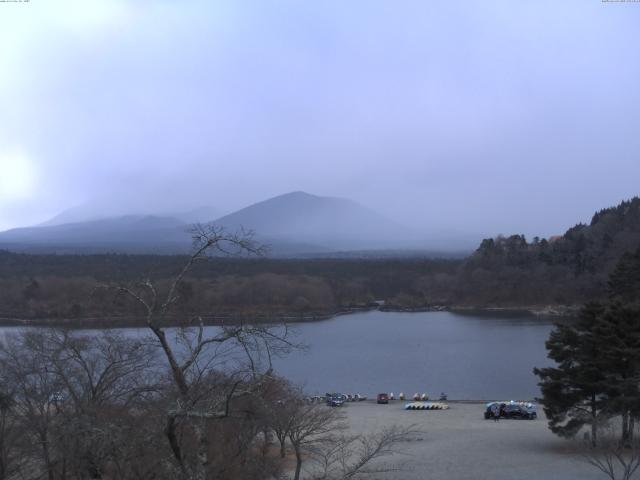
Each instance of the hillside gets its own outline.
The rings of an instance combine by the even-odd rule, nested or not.
[[[324,255],[339,251],[398,250],[410,247],[418,249],[420,245],[410,231],[375,212],[347,199],[315,196],[302,192],[293,192],[259,202],[214,220],[215,210],[208,206],[164,216],[154,215],[131,215],[91,218],[91,209],[85,206],[72,208],[39,225],[0,232],[0,248],[13,251],[35,253],[103,253],[108,252],[145,254],[187,254],[192,241],[188,232],[189,224],[212,222],[225,227],[228,231],[253,230],[259,242],[268,246],[270,256],[305,256]]]
[[[579,303],[604,295],[608,275],[626,252],[635,252],[640,246],[640,198],[636,197],[613,207],[604,209],[594,214],[590,224],[578,224],[566,231],[562,237],[550,240],[534,238],[530,243],[521,234],[484,240],[476,251],[465,263],[460,272],[454,297],[466,303],[476,299],[484,304],[517,305],[536,303],[559,304]]]
[[[303,192],[292,192],[257,203],[218,219],[214,222],[233,231],[241,227],[253,230],[264,242],[278,245],[291,242],[306,244],[317,251],[336,250],[355,250],[393,248],[399,248],[406,245],[410,232],[405,228],[377,213],[349,199],[316,196]]]
[[[617,206],[601,210],[594,214],[590,224],[578,224],[566,231],[562,236],[551,241],[535,238],[530,243],[521,235],[491,239],[485,239],[469,261],[469,265],[496,268],[534,265],[561,266],[570,268],[575,275],[590,274],[604,271],[608,272],[625,252],[633,251],[640,246],[640,198],[636,197]]]
[[[160,217],[164,218],[169,217],[188,224],[209,222],[220,216],[219,210],[209,206],[201,206],[185,210],[158,211],[157,208],[150,212],[148,207],[136,206],[130,207],[129,212],[123,212],[121,207],[111,207],[105,205],[106,201],[100,202],[90,202],[72,207],[62,211],[53,217],[33,227],[45,227],[105,220],[111,221],[125,217]]]
[[[146,215],[129,215],[119,217],[56,225],[17,228],[0,233],[0,247],[16,251],[43,253],[97,253],[107,251],[137,253],[164,253],[187,252],[190,246],[187,230],[189,225],[172,217],[161,217]]]

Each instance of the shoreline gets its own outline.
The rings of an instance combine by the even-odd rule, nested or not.
[[[485,307],[458,305],[438,305],[419,307],[403,307],[391,305],[369,305],[371,306],[354,307],[341,309],[330,312],[320,312],[308,314],[282,313],[256,315],[233,313],[218,315],[202,316],[204,326],[238,325],[244,323],[262,324],[303,323],[324,321],[341,316],[372,311],[395,313],[447,312],[465,315],[479,314],[483,315],[492,314],[526,316],[562,318],[570,319],[578,314],[580,307],[575,305],[557,305],[506,307]],[[96,328],[100,329],[117,328],[138,328],[147,326],[143,317],[92,317],[79,319],[75,318],[23,318],[6,316],[0,318],[0,327],[45,327],[79,329]],[[163,323],[164,327],[180,327],[180,320],[174,317]]]
[[[497,306],[485,306],[445,305],[437,306],[416,307],[381,306],[378,310],[382,311],[411,313],[426,312],[443,311],[462,314],[467,313],[471,314],[476,313],[480,313],[484,314],[491,313],[527,315],[542,317],[573,317],[577,315],[581,307],[580,305],[540,305],[518,306],[509,306],[505,307]]]

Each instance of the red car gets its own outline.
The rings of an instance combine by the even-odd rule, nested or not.
[[[387,393],[379,393],[377,396],[377,403],[380,404],[388,404],[389,402],[389,397]]]

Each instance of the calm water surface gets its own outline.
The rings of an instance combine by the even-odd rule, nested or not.
[[[306,386],[306,391],[322,393],[329,391],[357,392],[371,396],[378,392],[406,393],[425,392],[434,397],[445,391],[453,399],[529,399],[540,395],[536,378],[532,372],[533,367],[549,365],[544,344],[552,327],[552,320],[526,316],[465,315],[443,312],[399,313],[374,311],[344,316],[321,322],[298,325],[299,338],[310,346],[307,352],[298,352],[276,362],[277,370],[287,377]]]
[[[451,399],[531,399],[539,395],[536,378],[532,372],[533,367],[549,365],[544,344],[552,327],[552,321],[529,316],[474,314],[459,314],[444,312],[400,313],[371,311],[337,317],[329,320],[295,324],[296,340],[309,346],[306,351],[297,351],[284,358],[274,360],[276,371],[304,387],[309,394],[337,391],[373,396],[379,392],[403,392],[408,395],[425,392],[434,397],[445,391]],[[138,335],[147,334],[145,329],[126,329],[127,334]],[[16,329],[2,328],[4,332]]]

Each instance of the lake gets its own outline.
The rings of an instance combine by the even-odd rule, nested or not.
[[[445,391],[451,399],[481,400],[490,399],[531,399],[539,395],[536,378],[532,372],[533,367],[549,365],[544,344],[552,327],[552,320],[530,316],[507,314],[433,312],[405,313],[368,311],[337,317],[327,320],[294,324],[296,340],[309,346],[305,351],[295,351],[286,357],[275,359],[274,364],[277,372],[299,384],[310,394],[323,394],[327,392],[359,393],[371,397],[380,392],[428,393],[432,398]],[[143,329],[125,329],[130,334],[136,335],[147,331]],[[0,332],[15,330],[14,328],[1,328]]]
[[[308,352],[298,352],[275,362],[277,371],[298,383],[303,384],[308,392],[321,394],[332,391],[373,395],[379,392],[403,392],[408,395],[425,392],[434,397],[445,391],[451,399],[531,399],[539,395],[536,378],[532,372],[533,367],[551,365],[546,356],[545,342],[553,325],[553,321],[532,316],[476,314],[461,314],[445,312],[400,313],[372,311],[336,317],[325,321],[297,325],[300,340],[309,345]]]

